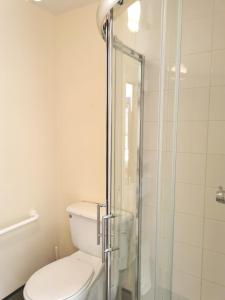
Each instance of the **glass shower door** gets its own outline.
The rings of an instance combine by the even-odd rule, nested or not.
[[[181,18],[181,0],[168,1],[158,0],[124,0],[118,4],[116,0],[103,1],[103,5],[108,2],[111,9],[111,16],[108,10],[102,31],[107,28],[106,38],[108,51],[108,142],[108,185],[107,212],[106,218],[111,221],[105,222],[106,240],[107,299],[140,299],[144,300],[157,299],[172,299],[172,289],[173,243],[175,185],[174,180],[176,172],[176,145],[177,109],[180,69],[179,52],[181,36],[180,16]],[[144,161],[140,163],[141,125],[141,101],[144,95],[145,109],[143,155]],[[140,194],[141,190],[140,181],[141,177],[140,166],[143,170],[142,184],[143,188],[143,206],[140,210],[141,202]],[[143,53],[145,60],[145,68],[143,56],[136,52]],[[142,264],[140,273],[140,259]],[[145,76],[145,85],[142,81]],[[142,224],[140,231],[140,220]]]
[[[134,300],[138,299],[139,285],[139,263],[140,255],[139,251],[140,233],[140,206],[141,202],[140,195],[141,190],[140,183],[141,172],[140,168],[141,154],[141,122],[142,78],[144,63],[143,57],[114,38],[113,43],[112,70],[113,77],[112,82],[112,153],[111,204],[111,213],[113,217],[111,220],[111,247],[113,250],[110,255],[110,268],[109,273],[110,294],[107,298],[120,300],[125,299]]]

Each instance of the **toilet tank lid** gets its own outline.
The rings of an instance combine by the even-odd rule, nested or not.
[[[82,202],[77,202],[72,204],[68,207],[67,208],[67,212],[71,214],[88,218],[88,219],[97,220],[97,205],[98,204],[89,202],[81,201]],[[105,216],[105,209],[103,208],[101,208],[101,219],[104,214]]]

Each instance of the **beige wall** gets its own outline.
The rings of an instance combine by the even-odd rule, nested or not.
[[[24,1],[18,0],[5,0],[0,3],[0,142],[0,208],[1,212],[0,229],[26,217],[31,209],[36,209],[40,215],[40,220],[36,223],[23,228],[0,238],[0,298],[4,297],[22,285],[33,272],[54,259],[54,245],[60,245],[60,254],[64,255],[73,251],[65,210],[68,203],[79,200],[100,201],[104,200],[104,184],[105,168],[104,163],[105,137],[104,45],[97,31],[95,22],[96,4],[88,6],[63,15],[55,16]]]
[[[0,299],[23,284],[31,273],[41,266],[54,259],[54,253],[53,249],[56,242],[56,204],[57,200],[56,187],[56,111],[54,89],[55,60],[54,47],[55,22],[53,17],[49,14],[33,7],[24,1],[14,0],[1,1],[0,8],[0,116],[0,207],[1,214],[0,221],[1,228],[27,217],[31,209],[36,209],[40,215],[40,221],[9,234],[0,238]]]
[[[58,17],[58,47],[59,45],[58,62],[59,112],[59,145],[60,179],[61,191],[59,209],[59,239],[61,247],[61,254],[64,255],[72,251],[68,227],[67,217],[65,210],[67,205],[72,202],[82,200],[87,201],[100,202],[104,201],[105,189],[105,89],[105,46],[103,41],[97,30],[96,21],[96,14],[97,4],[92,4],[62,15]]]

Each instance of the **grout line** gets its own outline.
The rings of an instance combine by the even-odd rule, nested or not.
[[[175,271],[189,276],[192,277],[199,279],[201,281],[202,280],[201,275],[199,276],[192,274],[194,273],[187,272],[182,270],[177,267],[176,266],[174,263],[174,269]]]
[[[192,243],[180,240],[175,240],[175,244],[180,244],[190,247],[198,249],[204,249],[202,250],[210,252],[214,254],[218,254],[225,257],[225,252],[218,251],[208,248],[204,247],[204,246],[202,247],[201,245],[197,245]]]
[[[198,218],[200,218],[200,221],[206,220],[213,221],[220,223],[221,221],[221,223],[225,223],[225,218],[224,220],[220,219],[218,219],[210,217],[205,217],[203,213],[203,215],[199,215],[192,213],[182,211],[176,210],[175,213],[176,215],[181,214],[186,216],[190,216]]]
[[[184,241],[176,241],[176,244],[182,244],[186,246],[193,247],[194,248],[201,249],[201,248],[200,244],[199,246],[188,243]]]
[[[186,90],[204,89],[209,89],[209,85],[195,85],[197,86],[193,85],[195,86],[188,86],[190,87],[186,86],[188,87],[185,86],[181,87],[181,91]],[[213,88],[217,87],[215,88],[225,88],[225,84],[212,84],[211,87]],[[170,89],[167,89],[164,91],[168,92],[172,92],[174,90]]]
[[[203,282],[203,280],[208,282],[212,284],[218,285],[219,286],[225,288],[225,283],[224,285],[220,283],[212,281],[208,279],[203,277],[202,280]],[[204,300],[203,298],[202,300]]]
[[[224,256],[225,259],[225,252],[222,252],[214,250],[209,248],[203,247],[204,252],[210,252],[217,255],[220,254],[218,255]]]

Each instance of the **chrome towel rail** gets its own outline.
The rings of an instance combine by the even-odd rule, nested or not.
[[[20,222],[5,228],[0,230],[0,236],[1,236],[14,230],[24,226],[33,222],[39,219],[39,214],[34,210],[30,212],[30,217]]]

